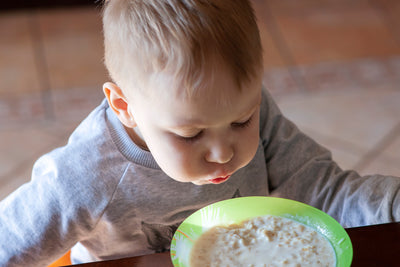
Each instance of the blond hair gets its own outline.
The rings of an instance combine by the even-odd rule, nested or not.
[[[165,71],[173,76],[176,83],[183,87],[187,94],[191,94],[197,89],[208,85],[204,74],[215,68],[215,60],[221,60],[231,73],[239,86],[258,75],[262,66],[262,52],[260,38],[254,12],[248,0],[110,0],[105,3],[103,15],[103,21],[105,45],[105,64],[112,79],[123,88],[133,85],[137,87],[152,74]]]

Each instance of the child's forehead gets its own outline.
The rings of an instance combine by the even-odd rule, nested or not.
[[[205,106],[215,106],[221,108],[231,108],[234,102],[248,94],[255,95],[255,102],[257,102],[257,96],[261,94],[261,81],[257,76],[250,82],[239,84],[227,68],[220,68],[210,73],[206,73],[202,78],[202,83],[192,88],[187,88],[191,84],[185,84],[185,80],[175,80],[174,76],[169,73],[154,73],[148,77],[149,81],[141,88],[148,103],[156,103],[163,104],[163,102],[173,105],[176,103],[184,103],[187,108],[193,107],[194,109]]]
[[[216,59],[210,59],[208,64],[202,68],[200,67],[194,71],[197,73],[181,73],[172,69],[149,73],[143,77],[142,85],[141,89],[145,95],[155,97],[165,95],[176,98],[181,98],[189,100],[194,98],[199,100],[204,99],[207,101],[211,101],[215,99],[223,99],[232,94],[236,94],[246,90],[246,88],[259,81],[259,76],[257,75],[253,77],[250,81],[242,81],[238,80],[229,67],[223,62]]]

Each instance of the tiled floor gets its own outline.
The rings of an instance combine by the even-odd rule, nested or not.
[[[356,169],[362,174],[379,173],[400,176],[400,2],[396,0],[253,0],[263,41],[265,70],[264,82],[275,97],[283,112],[303,130],[332,151],[334,157],[342,167]],[[42,154],[64,144],[73,129],[102,98],[101,86],[108,78],[102,63],[102,35],[99,9],[86,7],[73,9],[0,12],[0,199],[29,179],[33,162]]]

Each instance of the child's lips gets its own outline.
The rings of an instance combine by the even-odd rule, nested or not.
[[[230,175],[226,175],[228,176],[218,177],[213,179],[209,179],[208,181],[214,184],[219,184],[224,182],[229,179]]]

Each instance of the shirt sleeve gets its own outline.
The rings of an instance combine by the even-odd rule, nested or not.
[[[263,89],[263,100],[261,110],[260,132],[263,144],[269,179],[269,190],[273,196],[288,198],[307,203],[328,213],[346,227],[350,227],[390,222],[395,221],[400,221],[400,178],[396,177],[379,175],[361,176],[355,171],[344,171],[333,161],[330,152],[300,131],[291,121],[284,117],[268,92]]]
[[[64,254],[80,240],[90,234],[98,222],[111,199],[116,186],[112,183],[108,184],[97,180],[95,176],[91,177],[89,173],[94,173],[93,166],[88,162],[83,160],[89,156],[83,152],[80,156],[70,157],[71,153],[76,155],[78,151],[71,151],[68,146],[56,150],[40,158],[33,167],[32,178],[30,182],[22,186],[6,198],[0,204],[0,266],[46,266]],[[85,172],[89,175],[81,175]]]

